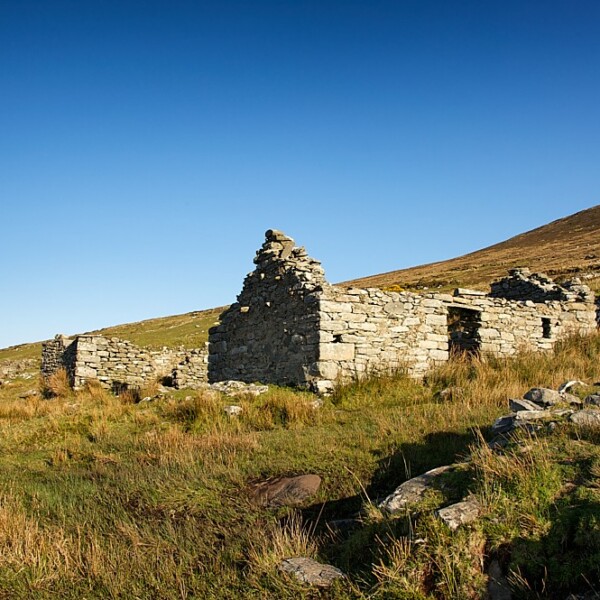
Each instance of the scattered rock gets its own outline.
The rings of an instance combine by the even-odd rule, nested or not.
[[[337,568],[327,564],[323,564],[307,557],[296,557],[285,559],[279,566],[279,570],[291,574],[300,582],[319,587],[330,587],[335,580],[345,578],[344,573]]]
[[[562,394],[563,398],[563,401],[568,403],[571,405],[579,406],[583,404],[582,400],[579,397],[569,393],[564,393]]]
[[[558,387],[558,391],[561,395],[562,394],[566,392],[573,387],[577,385],[585,386],[586,385],[583,381],[577,380],[571,380],[566,382],[565,382]]]
[[[309,474],[292,477],[284,477],[273,479],[257,484],[253,491],[253,495],[258,504],[269,507],[291,506],[295,505],[316,494],[321,484],[321,478],[317,475]]]
[[[343,519],[336,519],[328,522],[327,527],[332,531],[338,533],[345,534],[350,532],[357,528],[360,524],[359,519],[351,518],[347,518]]]
[[[439,396],[440,400],[453,400],[460,399],[464,394],[464,390],[457,386],[453,386],[444,389],[439,392]]]
[[[223,408],[224,412],[231,417],[233,416],[237,416],[242,413],[243,410],[241,406],[233,405],[228,405]]]
[[[503,435],[497,435],[493,440],[488,443],[488,447],[493,451],[500,450],[506,448],[510,440]]]
[[[495,420],[491,428],[492,433],[496,434],[511,433],[515,428],[515,424],[516,418],[514,414],[502,416]]]
[[[588,427],[600,427],[600,411],[592,409],[584,409],[574,413],[570,416],[570,420],[574,423],[581,426]]]
[[[322,408],[324,401],[320,398],[316,398],[318,399],[313,400],[309,403],[310,407],[315,410]]]
[[[584,400],[584,404],[588,404],[593,405],[600,406],[600,394],[594,394],[586,396]]]
[[[547,388],[533,388],[524,394],[524,399],[546,406],[551,406],[555,404],[560,403],[563,399],[562,395],[557,391]]]
[[[426,492],[434,486],[434,482],[443,474],[456,468],[455,465],[446,465],[428,471],[403,483],[379,504],[379,508],[392,514],[401,510],[410,504],[417,503],[422,500]]]
[[[24,399],[35,397],[40,395],[39,391],[35,389],[31,389],[19,395],[19,398]]]
[[[488,579],[487,591],[489,600],[511,600],[512,594],[507,578],[504,576],[499,561],[493,559],[490,564],[487,571]]]
[[[443,508],[436,511],[436,515],[453,531],[462,525],[470,524],[476,520],[481,512],[481,507],[477,499],[471,498]]]
[[[524,399],[510,399],[509,404],[511,411],[515,412],[526,411],[535,411],[542,410],[542,406],[535,403],[531,401]]]

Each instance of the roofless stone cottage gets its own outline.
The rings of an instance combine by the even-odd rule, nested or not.
[[[459,289],[454,295],[389,292],[378,289],[347,289],[329,284],[319,262],[309,257],[303,248],[295,246],[294,240],[279,231],[268,230],[265,242],[254,259],[256,267],[246,278],[237,302],[221,315],[220,324],[209,331],[209,380],[216,381],[226,379],[306,386],[321,392],[329,391],[336,382],[376,372],[405,368],[414,376],[421,376],[430,368],[447,360],[452,352],[457,351],[510,355],[521,349],[548,350],[560,339],[575,333],[588,334],[596,328],[594,294],[577,280],[559,286],[544,276],[532,274],[525,269],[511,271],[509,277],[493,284],[491,295]]]
[[[309,257],[304,248],[296,246],[293,239],[276,230],[269,230],[254,260],[256,267],[246,278],[236,302],[221,315],[219,324],[209,331],[208,358],[205,349],[153,352],[113,338],[86,335],[72,339],[59,336],[43,345],[42,372],[46,377],[62,366],[67,369],[72,385],[78,388],[94,378],[107,387],[135,385],[169,374],[178,387],[192,387],[210,381],[236,380],[308,387],[319,392],[328,392],[337,382],[373,373],[405,368],[414,377],[422,376],[428,369],[447,360],[453,351],[508,356],[521,349],[548,350],[560,339],[573,334],[589,334],[596,329],[596,312],[593,293],[577,279],[559,285],[542,275],[519,269],[511,271],[508,277],[492,284],[490,294],[458,289],[454,295],[433,293],[425,294],[339,287],[329,284],[318,261]]]

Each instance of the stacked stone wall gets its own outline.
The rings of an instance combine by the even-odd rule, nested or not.
[[[256,269],[246,277],[243,289],[235,303],[221,315],[219,325],[209,331],[209,381],[236,380],[250,382],[260,381],[285,385],[307,385],[312,377],[311,366],[316,362],[319,342],[318,301],[324,282],[324,274],[319,262],[308,257],[304,249],[296,247],[292,239],[275,230],[266,233],[266,240],[255,259]]]
[[[44,342],[42,346],[41,375],[46,378],[62,368],[66,368],[69,366],[65,351],[75,340],[61,335],[56,335],[54,339]]]
[[[188,352],[183,360],[172,371],[173,386],[178,389],[189,388],[200,388],[208,382],[208,353],[207,349],[196,349]]]
[[[465,308],[479,312],[480,326],[478,332],[480,344],[479,350],[483,355],[510,356],[521,350],[543,351],[552,349],[557,341],[575,334],[587,335],[592,333],[596,328],[593,304],[578,302],[557,302],[535,303],[531,301],[516,301],[487,297],[455,297],[448,306]]]
[[[190,382],[207,382],[207,349],[192,350],[163,348],[162,350],[151,350],[139,347],[128,341],[96,335],[81,335],[73,339],[66,338],[59,336],[43,345],[41,371],[43,376],[47,377],[61,368],[66,368],[72,387],[80,389],[88,381],[98,381],[103,387],[118,390],[128,387],[138,387],[152,382],[161,377],[171,377],[175,380]]]
[[[238,301],[222,315],[220,324],[209,332],[209,377],[211,381],[229,379],[309,386],[319,391],[327,391],[337,382],[361,377],[368,373],[404,369],[414,376],[420,376],[433,366],[448,360],[451,348],[486,355],[509,356],[523,349],[550,350],[558,340],[575,333],[588,334],[596,329],[594,294],[577,280],[558,285],[547,278],[524,269],[512,270],[508,278],[493,284],[490,296],[463,291],[464,295],[396,293],[373,289],[346,289],[326,283],[320,263],[308,257],[303,248],[296,248],[292,239],[279,232],[269,230],[265,243],[255,258],[256,270],[248,275]]]
[[[446,310],[442,297],[409,293],[386,292],[378,289],[343,289],[328,285],[321,295],[319,303],[319,342],[317,362],[314,371],[317,380],[322,380],[315,387],[325,389],[337,381],[359,378],[368,373],[383,373],[406,368],[412,376],[422,375],[431,367],[448,359],[448,339]]]

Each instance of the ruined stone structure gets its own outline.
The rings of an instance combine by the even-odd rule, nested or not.
[[[175,385],[182,384],[191,387],[192,383],[207,382],[207,351],[203,349],[194,350],[174,349],[151,350],[140,348],[128,341],[96,335],[82,335],[72,338],[58,335],[54,339],[44,343],[42,347],[42,376],[47,377],[61,368],[66,369],[71,385],[78,390],[88,381],[97,381],[105,387],[117,391],[130,387],[138,387],[164,377],[171,377]]]
[[[411,375],[420,376],[432,367],[447,360],[453,351],[508,356],[522,349],[548,350],[560,339],[575,333],[588,334],[596,328],[594,294],[577,280],[560,286],[543,275],[532,274],[525,269],[511,271],[509,277],[492,285],[491,295],[459,289],[454,295],[388,292],[378,289],[346,289],[327,283],[319,262],[311,258],[288,237],[271,229],[254,260],[256,267],[246,278],[237,302],[221,315],[220,324],[209,331],[209,378],[212,382],[227,379],[304,386],[320,391],[329,391],[335,383],[373,373],[406,368]]]
[[[219,324],[210,330],[208,349],[154,351],[139,348],[127,341],[95,335],[82,335],[73,339],[59,336],[43,345],[42,374],[47,376],[64,366],[73,387],[78,388],[90,380],[97,380],[106,387],[118,390],[125,386],[139,386],[161,377],[170,377],[176,387],[202,387],[207,381],[216,382],[230,380],[300,386],[327,393],[337,383],[370,374],[405,369],[413,376],[422,376],[429,369],[448,360],[452,353],[509,356],[523,349],[550,350],[558,340],[573,334],[588,334],[596,329],[596,310],[593,293],[577,279],[559,285],[541,274],[534,274],[526,269],[511,270],[507,278],[492,284],[490,294],[469,290],[456,290],[454,294],[420,294],[369,289],[347,289],[327,283],[321,265],[280,231],[268,230],[265,242],[254,258],[256,269],[247,276],[237,301],[221,315]]]

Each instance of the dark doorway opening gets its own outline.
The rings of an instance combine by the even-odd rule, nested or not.
[[[481,343],[479,332],[481,325],[481,311],[460,307],[450,307],[448,311],[448,321],[449,349],[451,355],[461,355],[474,356],[478,354],[480,349]]]
[[[543,338],[549,339],[552,335],[551,326],[551,322],[550,318],[542,318],[542,328]]]

